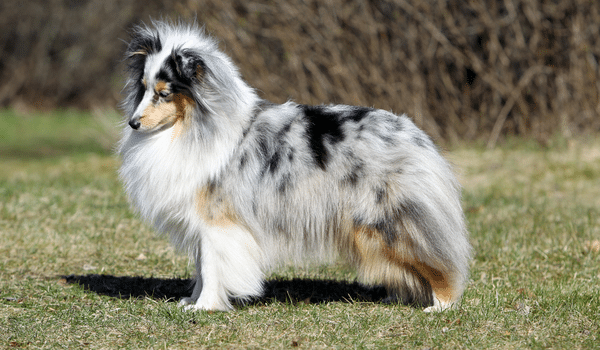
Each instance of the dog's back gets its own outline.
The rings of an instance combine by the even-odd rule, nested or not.
[[[467,277],[470,250],[460,203],[460,190],[448,164],[439,154],[431,140],[406,117],[371,108],[344,106],[305,106],[289,103],[282,105],[268,106],[258,115],[220,184],[246,225],[263,237],[266,256],[303,261],[307,256],[328,257],[333,250],[347,257],[356,264],[363,280],[372,283],[384,283],[391,291],[391,297],[427,305],[433,303],[431,289],[440,302],[453,303],[460,295]]]

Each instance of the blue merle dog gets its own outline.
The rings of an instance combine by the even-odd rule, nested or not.
[[[362,282],[386,286],[388,299],[428,306],[425,311],[445,310],[461,298],[468,276],[470,250],[460,198],[460,188],[451,168],[425,133],[416,127],[408,117],[377,109],[342,105],[310,106],[293,103],[273,104],[261,99],[241,78],[235,65],[197,24],[153,22],[151,26],[137,26],[127,49],[128,76],[123,104],[126,122],[119,147],[122,163],[119,173],[130,200],[141,216],[160,232],[168,234],[175,245],[189,254],[196,264],[197,275],[193,294],[179,303],[189,310],[228,310],[232,308],[230,297],[246,298],[261,295],[265,275],[269,269],[283,263],[330,260],[340,256],[355,266]]]

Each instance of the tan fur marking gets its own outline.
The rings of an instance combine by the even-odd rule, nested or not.
[[[184,127],[191,121],[188,117],[192,112],[194,103],[191,98],[183,94],[175,94],[170,101],[163,102],[156,104],[152,104],[145,109],[140,119],[140,123],[145,130],[149,130],[166,125],[168,126],[173,125],[172,137],[172,141],[182,134]]]
[[[174,126],[172,134],[172,141],[173,141],[180,136],[185,125],[190,122],[190,118],[186,117],[192,113],[194,102],[191,98],[185,95],[181,94],[175,94],[172,101],[176,104],[177,116]]]
[[[177,119],[174,124],[173,127],[171,139],[172,142],[178,137],[180,136],[183,128],[183,124],[182,120],[178,119]]]
[[[160,92],[168,89],[168,85],[167,83],[163,81],[160,81],[156,83],[155,88],[155,92],[159,93]]]
[[[456,299],[454,291],[451,287],[447,276],[440,271],[432,267],[417,260],[414,255],[414,249],[412,242],[402,242],[400,246],[393,248],[389,246],[383,241],[382,234],[373,228],[365,227],[360,227],[355,229],[354,236],[354,243],[360,260],[367,264],[369,274],[375,276],[384,274],[384,271],[379,271],[388,265],[382,263],[384,261],[412,272],[421,281],[425,280],[429,283],[437,298],[442,302],[450,302]]]
[[[414,262],[414,266],[424,278],[428,280],[430,284],[432,289],[435,293],[436,297],[443,303],[448,303],[456,299],[454,292],[451,287],[446,276],[438,270],[431,267],[425,264],[418,262]]]
[[[207,223],[213,226],[225,227],[237,224],[237,219],[229,203],[217,193],[215,193],[215,190],[209,186],[205,186],[199,190],[196,199],[196,208],[201,218]]]
[[[362,276],[366,281],[372,283],[391,282],[390,277],[391,269],[395,270],[399,265],[395,262],[399,260],[395,253],[392,256],[386,248],[386,244],[383,241],[379,232],[371,228],[365,227],[359,227],[354,229],[353,246],[356,256],[356,260]]]
[[[176,116],[177,109],[176,104],[172,102],[166,102],[155,105],[153,104],[147,107],[142,114],[140,121],[141,125],[146,129],[152,129],[162,125],[164,125],[174,121]]]
[[[382,234],[375,229],[367,227],[360,227],[355,230],[354,237],[355,245],[361,256],[372,259],[374,255],[379,255],[383,257],[388,261],[395,262],[410,262],[415,261],[413,254],[413,247],[411,242],[401,242],[402,247],[391,248],[383,241]]]
[[[138,50],[140,51],[136,51],[129,54],[129,57],[132,57],[136,55],[146,55],[149,53],[145,50]]]

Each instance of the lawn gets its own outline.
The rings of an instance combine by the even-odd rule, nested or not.
[[[464,188],[463,200],[474,249],[470,282],[459,309],[429,315],[409,306],[381,304],[382,288],[367,288],[355,283],[354,272],[342,263],[304,268],[281,268],[270,276],[264,297],[229,313],[211,312],[183,313],[174,302],[188,293],[193,267],[162,238],[145,225],[131,211],[116,175],[119,160],[112,155],[118,118],[115,113],[56,112],[25,115],[6,110],[0,112],[0,322],[0,348],[379,348],[431,349],[544,348],[597,348],[600,341],[600,142],[592,137],[573,140],[557,140],[545,148],[527,140],[512,139],[492,151],[475,144],[454,147],[446,153],[457,169]]]

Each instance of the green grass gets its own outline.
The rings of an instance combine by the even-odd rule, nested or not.
[[[491,348],[596,348],[600,340],[600,164],[600,142],[593,140],[563,141],[548,150],[520,140],[494,150],[463,146],[447,154],[459,170],[464,189],[464,204],[475,254],[472,264],[471,280],[459,309],[430,315],[418,309],[399,305],[384,305],[366,291],[337,281],[354,281],[354,273],[342,264],[302,269],[285,268],[276,272],[268,297],[230,313],[186,313],[157,296],[159,291],[174,299],[184,292],[176,280],[190,278],[193,267],[131,212],[116,175],[118,161],[110,152],[116,136],[117,114],[61,112],[26,116],[2,110],[0,118],[0,348],[404,348],[408,349]],[[77,281],[83,284],[95,278],[86,291]],[[132,289],[138,297],[126,297]],[[330,294],[338,301],[327,301]]]
[[[110,152],[118,134],[115,129],[119,119],[115,112],[106,113],[97,111],[92,114],[70,110],[47,113],[21,114],[5,110],[0,112],[0,154],[4,159],[9,158],[44,158],[93,152],[106,155]]]

